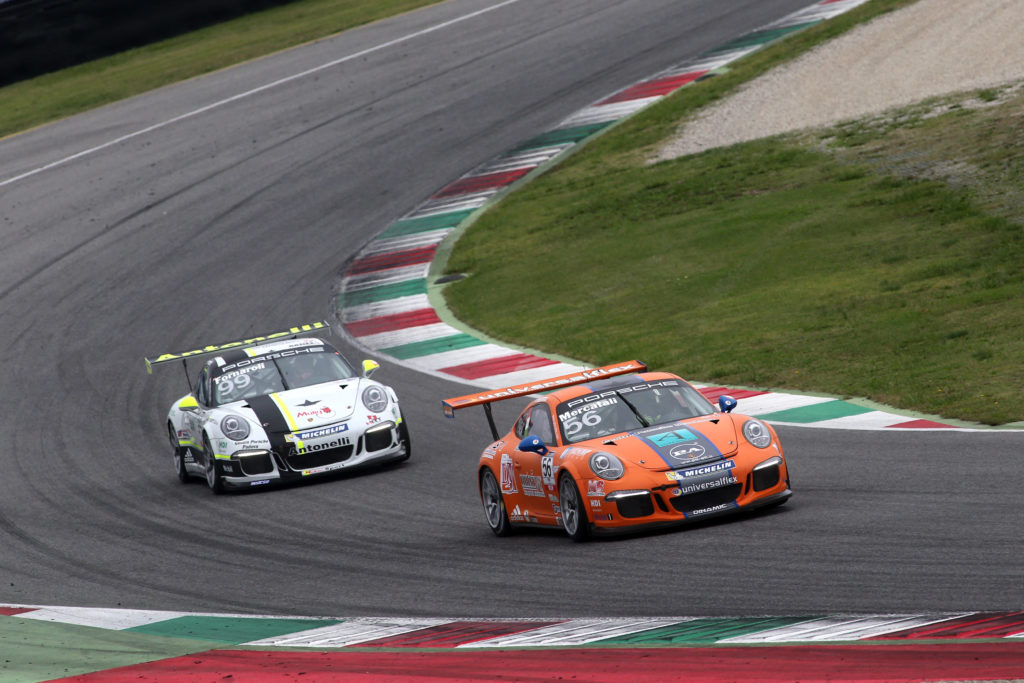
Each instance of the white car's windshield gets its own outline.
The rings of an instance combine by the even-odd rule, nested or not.
[[[213,376],[213,405],[220,405],[253,397],[353,377],[353,371],[338,353],[317,348],[297,349],[270,354],[225,366],[218,375]]]
[[[564,443],[574,443],[585,440],[713,413],[715,409],[702,395],[687,384],[678,380],[659,380],[655,381],[629,385],[598,392],[558,404],[557,413]]]

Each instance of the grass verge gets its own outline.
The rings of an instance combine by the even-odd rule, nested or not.
[[[759,52],[725,75],[688,88],[602,136],[563,165],[515,193],[477,220],[455,246],[446,270],[471,275],[446,289],[447,302],[458,317],[495,338],[600,364],[633,357],[698,381],[858,396],[904,409],[992,425],[1024,418],[1024,399],[1016,389],[1024,355],[1024,232],[1019,208],[1024,204],[1024,95],[1009,89],[938,101],[810,134],[782,136],[649,165],[652,148],[676,130],[679,120],[749,79],[873,15],[908,3],[882,0]]]
[[[384,18],[436,3],[441,0],[300,0],[112,56],[0,88],[0,137],[4,136],[160,87],[324,37]]]

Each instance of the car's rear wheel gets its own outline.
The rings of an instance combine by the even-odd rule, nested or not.
[[[203,438],[204,454],[206,463],[206,467],[205,471],[207,484],[213,493],[218,494],[224,492],[224,485],[220,470],[211,445],[207,436],[205,434]]]
[[[571,539],[576,542],[585,541],[590,535],[590,524],[588,520],[584,502],[574,481],[570,475],[566,474],[559,479],[559,503],[563,527]]]
[[[188,449],[179,445],[176,432],[172,424],[168,423],[169,440],[172,448],[174,468],[177,476],[180,482],[185,483],[189,482],[189,475],[185,465],[185,459]]]
[[[481,498],[487,521],[493,533],[498,536],[508,536],[512,530],[498,482],[490,469],[485,467],[480,473],[480,484]]]

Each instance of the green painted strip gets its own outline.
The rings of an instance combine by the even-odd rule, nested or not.
[[[550,131],[534,137],[512,150],[511,154],[532,149],[551,147],[568,143],[576,143],[596,133],[614,123],[616,121],[607,121],[576,127]]]
[[[427,293],[426,278],[419,278],[360,290],[344,292],[338,296],[338,304],[339,308],[376,302],[401,297]]]
[[[16,617],[0,616],[0,681],[7,683],[32,683],[86,674],[209,650],[221,643],[192,639],[180,639]]]
[[[669,626],[593,642],[589,645],[668,645],[702,643],[713,643],[726,638],[746,635],[811,620],[818,617],[765,617],[763,618],[706,618],[683,622]]]
[[[757,418],[769,421],[775,420],[785,422],[809,423],[855,415],[871,412],[873,409],[838,400],[789,409],[767,414],[759,414]]]
[[[439,338],[405,344],[388,348],[380,349],[381,352],[403,360],[413,358],[485,344],[486,342],[468,334],[459,334]]]
[[[184,616],[124,630],[159,636],[200,639],[222,643],[237,644],[343,623],[338,620],[291,619],[204,616]]]
[[[470,209],[416,218],[396,221],[381,234],[377,239],[391,238],[446,228],[455,227],[476,210]]]
[[[707,54],[716,54],[735,50],[747,47],[769,43],[793,32],[798,31],[818,23],[820,21],[812,21],[806,23],[774,29],[761,31],[752,32],[714,49]]]

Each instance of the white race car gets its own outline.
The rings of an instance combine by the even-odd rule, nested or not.
[[[154,364],[209,355],[188,394],[173,403],[166,421],[177,476],[184,483],[193,475],[204,477],[211,490],[218,494],[227,488],[247,488],[308,477],[367,464],[402,461],[411,455],[409,431],[393,389],[369,378],[380,365],[367,359],[359,376],[333,346],[319,338],[298,338],[299,334],[329,329],[328,322],[319,322],[261,336],[145,359],[150,373]]]

